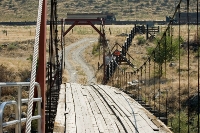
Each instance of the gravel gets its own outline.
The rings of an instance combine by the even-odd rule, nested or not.
[[[93,44],[93,43],[98,41],[98,39],[96,38],[84,38],[86,39],[82,39],[65,47],[66,51],[65,58],[65,62],[66,70],[67,70],[69,75],[69,79],[68,82],[71,82],[78,83],[78,74],[75,67],[71,64],[78,64],[84,72],[86,74],[87,78],[87,84],[94,83],[96,83],[95,74],[94,76],[94,71],[91,66],[88,65],[85,61],[83,57],[82,53],[84,53],[85,49]]]

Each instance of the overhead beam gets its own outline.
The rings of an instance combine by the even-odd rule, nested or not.
[[[76,25],[91,25],[100,35],[100,36],[104,37],[105,35],[101,33],[101,31],[95,27],[93,23],[91,22],[100,22],[103,20],[99,19],[65,19],[65,22],[73,22],[71,26],[64,32],[63,36],[64,36]]]

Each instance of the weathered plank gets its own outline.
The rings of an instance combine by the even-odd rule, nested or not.
[[[64,121],[65,123],[65,119],[63,118],[65,111],[65,85],[63,85],[65,84],[61,85],[60,96],[58,103],[58,107],[57,112],[58,110],[61,114],[62,115],[57,115],[55,119],[56,119],[55,123],[54,124],[54,132],[63,132],[65,128]]]
[[[107,99],[110,99],[108,100],[113,102],[112,105],[113,103],[112,107],[115,112],[120,119],[123,124],[123,125],[126,129],[128,132],[132,132],[134,131],[134,127],[130,122],[127,117],[131,116],[129,112],[125,109],[123,107],[123,109],[121,108],[127,104],[128,103],[119,104],[121,100],[124,100],[121,98],[117,97],[118,98],[117,100],[115,99],[116,100],[116,101],[117,102],[113,101],[113,98],[117,98],[116,97],[115,95],[113,90],[113,93],[112,93],[110,88],[106,88],[105,86],[104,91],[100,89],[99,90],[104,97],[107,97]]]
[[[112,112],[107,110],[111,110],[109,108],[104,101],[100,95],[99,97],[99,95],[95,90],[91,88],[89,93],[90,93],[97,105],[100,111],[100,115],[101,114],[103,119],[102,122],[104,126],[105,130],[105,132],[110,132],[108,131],[117,132],[118,130],[118,129],[115,123],[113,122],[111,116],[110,118],[110,113],[108,112]]]
[[[66,133],[125,133],[129,132],[134,133],[140,132],[141,133],[158,133],[170,132],[162,122],[158,121],[156,117],[146,110],[138,103],[123,92],[113,87],[101,85],[99,87],[95,85],[96,89],[90,86],[83,86],[79,84],[73,83],[67,83],[66,86],[66,95],[65,95],[66,99],[62,96],[60,96],[60,100],[66,101],[66,111],[64,104],[58,106],[62,110],[57,113],[58,117],[56,118],[61,118],[65,120],[64,113],[66,113],[66,123],[60,122],[65,128]],[[62,90],[60,95],[65,94]],[[61,114],[63,110],[64,114]]]
[[[92,119],[96,121],[93,123],[94,128],[95,126],[95,132],[96,130],[97,128],[98,130],[98,131],[103,133],[104,131],[103,125],[102,124],[100,120],[101,117],[103,117],[99,114],[101,113],[95,101],[94,100],[94,99],[90,93],[89,93],[90,87],[86,86],[84,92],[85,90],[88,94],[87,96],[88,102],[88,104],[90,108],[94,118],[95,119]]]
[[[86,110],[87,113],[85,118],[87,119],[84,120],[87,126],[86,127],[86,133],[99,133],[99,131],[95,118],[94,114],[93,114],[91,106],[89,104],[89,99],[91,98],[88,93],[86,89],[84,88],[86,87],[82,87],[81,92],[84,98],[86,108],[85,112]]]
[[[65,126],[66,133],[70,133],[78,131],[77,130],[75,121],[76,119],[75,120],[76,115],[75,112],[75,108],[73,98],[73,96],[71,84],[68,84],[67,82],[66,87],[66,108],[68,111],[68,113],[66,115],[66,125],[65,123],[66,128]]]

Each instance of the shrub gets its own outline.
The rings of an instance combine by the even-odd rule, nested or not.
[[[31,74],[31,71],[28,69],[21,69],[23,70],[19,70],[18,75],[20,78],[22,82],[28,82],[26,81],[30,78]]]
[[[92,54],[94,55],[98,55],[99,49],[100,47],[100,43],[97,43],[93,45]]]
[[[169,36],[167,36],[161,40],[156,42],[157,43],[157,47],[156,48],[148,47],[147,50],[148,55],[151,55],[151,58],[160,66],[161,66],[160,70],[159,71],[159,72],[161,75],[158,76],[162,76],[162,69],[162,65],[165,61],[168,62],[173,61],[171,60],[176,60],[179,54],[179,38],[172,38]],[[180,43],[184,42],[183,41],[182,37],[181,39],[180,37]],[[154,57],[153,55],[154,53]]]
[[[6,30],[2,30],[3,34],[6,34],[8,32]]]
[[[10,82],[15,80],[16,76],[15,72],[12,72],[15,70],[9,69],[4,65],[2,63],[0,66],[0,82]]]
[[[144,44],[146,41],[144,37],[143,36],[139,36],[138,38],[137,36],[138,44],[139,45]]]
[[[192,42],[196,43],[200,43],[200,32],[199,30],[197,35],[197,33],[195,34],[194,35],[193,39],[194,41]]]
[[[10,51],[18,49],[17,48],[16,44],[10,44],[9,46],[8,44],[7,50]]]
[[[187,114],[184,112],[180,112],[180,119],[181,117],[180,122],[181,132],[187,132]],[[177,113],[176,112],[175,117],[174,115],[171,119],[170,117],[171,121],[170,126],[172,126],[172,131],[177,132],[179,132],[179,114]]]

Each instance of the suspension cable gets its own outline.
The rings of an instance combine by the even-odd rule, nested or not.
[[[140,75],[141,77],[139,83],[140,83],[142,87],[142,83],[144,82],[142,82],[143,78],[143,70],[142,72],[143,68],[142,66],[140,69]],[[141,97],[140,95],[141,98],[139,99],[142,100],[142,88],[141,86],[141,90],[139,87],[140,91],[141,95],[140,93]]]
[[[179,34],[178,32],[179,36],[179,42],[178,40],[179,44],[179,56],[178,54],[179,58],[179,73],[178,71],[179,75],[179,86],[178,84],[179,88],[179,113],[178,124],[179,130],[178,128],[179,133],[180,133],[180,120],[181,106],[181,101],[180,97],[181,93],[180,95],[181,91],[180,82],[180,73],[181,75],[180,66],[181,62],[180,61],[181,59],[180,56],[181,58],[180,51],[181,53],[180,48],[181,50],[180,43],[180,38],[181,40],[180,35],[180,4],[177,6],[179,7],[178,11],[179,15],[179,32],[178,30]]]
[[[187,57],[188,63],[187,62],[188,72],[188,76],[187,74],[188,78],[188,99],[189,101],[190,94],[190,80],[189,82],[190,78],[189,76],[190,74],[190,57],[189,53],[190,55],[189,47],[190,43],[189,45],[189,25],[190,27],[189,21],[190,23],[189,18],[189,0],[187,0],[187,31],[188,35],[187,38],[188,36],[187,41],[187,47],[188,53]],[[189,122],[190,116],[190,110],[189,109],[190,109],[189,105],[190,107],[190,102],[188,102],[188,106],[187,104],[188,110],[188,122],[187,120],[188,126],[188,133],[190,132],[190,128],[189,130],[190,126]]]
[[[139,92],[140,84],[139,80],[140,82],[139,73],[139,69],[137,69],[137,74],[138,86],[138,93],[137,96],[138,94],[137,99],[139,102]]]
[[[37,22],[36,29],[36,34],[35,38],[34,51],[33,56],[32,69],[31,74],[30,89],[29,96],[28,105],[27,116],[26,127],[26,131],[24,132],[29,133],[30,133],[31,129],[32,113],[33,104],[34,88],[35,84],[36,68],[37,64],[38,52],[39,41],[40,29],[41,20],[42,10],[43,0],[41,0],[39,1],[38,12]]]
[[[50,118],[51,114],[51,111],[50,113],[52,102],[51,93],[53,85],[52,82],[53,84],[53,68],[55,68],[55,64],[53,64],[54,60],[53,55],[54,55],[53,44],[53,33],[54,29],[53,24],[53,11],[54,7],[53,9],[54,3],[53,5],[53,0],[51,0],[51,8],[50,23],[50,39],[49,37],[50,43],[49,41],[50,48],[49,53],[50,69],[50,73],[47,74],[50,75],[49,88],[49,93],[46,94],[48,95],[47,100],[48,104],[47,105],[49,109],[48,113],[49,117],[46,118],[48,118],[48,122],[45,123],[47,132],[49,130],[51,125],[50,126],[50,122],[49,124],[51,117]]]
[[[155,110],[155,102],[156,98],[155,95],[156,97],[155,92],[155,83],[156,85],[155,78],[155,50],[153,54],[154,58],[154,69],[153,67],[154,71],[154,95],[153,93],[154,97],[154,112]]]
[[[200,77],[199,72],[200,72],[199,69],[200,69],[199,62],[200,64],[199,57],[200,56],[199,53],[200,53],[199,46],[200,48],[199,43],[200,40],[199,35],[199,27],[198,29],[199,25],[199,14],[198,9],[199,11],[198,7],[199,9],[198,3],[199,5],[199,0],[197,0],[197,39],[198,53],[197,55],[198,59],[198,107],[197,105],[198,109],[198,120],[197,125],[198,133],[200,132],[199,125],[199,121],[200,123],[199,119],[200,107],[199,103],[200,105],[200,100],[199,102],[200,98],[199,99],[200,95],[199,97],[200,90],[199,86],[200,82],[200,78],[199,80]]]
[[[158,75],[158,95],[159,95],[159,101],[158,104],[159,104],[158,106],[159,106],[158,108],[158,112],[159,112],[159,119],[160,119],[160,96],[161,96],[161,93],[160,92],[162,91],[160,90],[160,78],[162,74],[162,70],[161,70],[161,63],[159,63],[159,66],[158,66],[159,67],[159,72],[158,73],[160,74]],[[158,52],[160,53],[158,54],[161,57],[161,52],[160,51],[161,48],[160,48],[160,43],[158,44],[159,50]],[[159,61],[160,62],[160,61]]]
[[[151,59],[149,57],[149,64],[148,62],[149,68],[149,83],[148,87],[150,87],[151,83],[151,79],[150,81],[151,77]],[[150,94],[148,98],[149,104],[151,106],[150,96]]]
[[[146,67],[146,61],[144,65],[145,65],[145,106],[146,104],[146,92],[147,84],[146,79],[147,81],[146,76],[146,72],[147,74],[146,70],[147,72]]]

